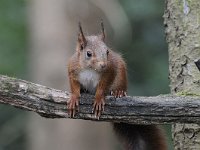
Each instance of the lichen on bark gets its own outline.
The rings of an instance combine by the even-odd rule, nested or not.
[[[166,0],[166,5],[164,17],[164,22],[166,29],[166,38],[168,43],[169,57],[169,77],[171,82],[170,86],[171,88],[171,93],[175,94],[186,93],[190,95],[200,96],[200,73],[198,69],[195,65],[195,60],[200,59],[200,0]],[[193,124],[177,124],[173,126],[173,133],[174,143],[175,149],[200,149],[200,131],[199,133],[200,126]]]

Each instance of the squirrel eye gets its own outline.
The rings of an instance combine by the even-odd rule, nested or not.
[[[91,57],[92,56],[92,52],[91,51],[87,51],[87,57]]]

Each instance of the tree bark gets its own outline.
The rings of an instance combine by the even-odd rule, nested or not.
[[[163,95],[151,97],[129,97],[131,96],[116,99],[112,96],[108,96],[106,99],[106,103],[105,110],[101,116],[99,120],[96,119],[92,113],[92,107],[94,96],[85,94],[82,93],[80,103],[80,111],[75,117],[75,119],[96,120],[94,121],[98,121],[123,122],[137,124],[162,124],[177,123],[181,123],[185,122],[190,123],[200,122],[200,97],[179,96],[167,95]],[[8,104],[22,109],[32,111],[37,113],[43,117],[50,118],[68,118],[66,106],[69,96],[68,92],[66,92],[47,87],[37,84],[22,80],[11,78],[4,76],[0,76],[0,103]]]
[[[200,8],[200,0],[194,0],[190,1],[188,0],[166,0],[166,5],[164,17],[165,21],[166,33],[167,40],[169,48],[169,75],[171,82],[171,93],[176,94],[183,95],[200,96],[200,73],[197,67],[194,62],[200,59]],[[184,149],[200,150],[200,126],[196,124],[174,124],[172,130],[173,134],[174,144],[175,150]]]

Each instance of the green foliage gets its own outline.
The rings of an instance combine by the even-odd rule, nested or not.
[[[0,3],[0,55],[0,73],[3,74],[11,75],[12,76],[17,74],[18,75],[22,76],[22,73],[24,73],[26,66],[25,67],[25,62],[26,46],[27,42],[26,40],[26,36],[25,9],[25,1],[23,0],[14,0],[16,1],[8,0],[1,0]]]
[[[143,0],[139,1],[135,0],[127,0],[125,1],[120,1],[126,12],[130,20],[132,26],[133,34],[132,32],[133,37],[132,41],[123,41],[120,46],[120,49],[126,49],[126,53],[124,55],[126,58],[128,66],[129,88],[129,93],[132,95],[156,95],[165,93],[169,93],[168,68],[168,57],[167,45],[165,41],[164,29],[162,16],[164,11],[164,1],[148,0]]]
[[[11,76],[26,76],[23,74],[26,70],[25,60],[26,52],[26,48],[27,40],[26,34],[25,4],[25,0],[1,0],[0,3],[0,74],[5,74]],[[25,132],[24,128],[25,124],[24,123],[26,118],[22,111],[15,109],[11,107],[0,105],[0,150],[21,150],[25,149]]]

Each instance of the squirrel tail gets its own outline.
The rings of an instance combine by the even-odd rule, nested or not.
[[[167,150],[167,146],[165,138],[163,134],[163,132],[158,126],[154,125],[135,125],[124,123],[114,123],[114,129],[116,133],[119,137],[125,148],[125,150]]]

